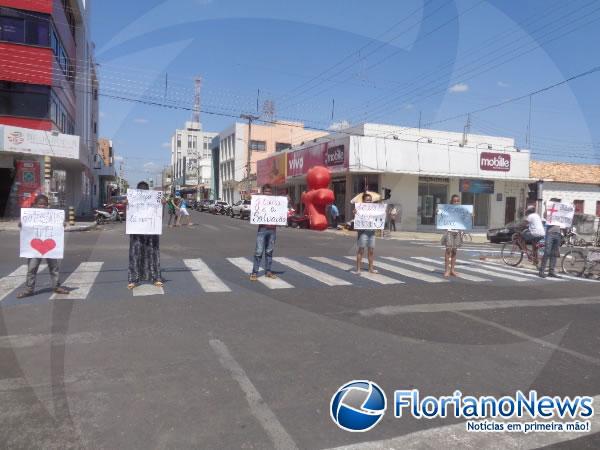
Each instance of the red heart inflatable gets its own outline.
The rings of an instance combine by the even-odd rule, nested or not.
[[[56,246],[56,242],[52,239],[47,239],[43,241],[39,239],[33,239],[30,243],[31,247],[36,250],[41,254],[44,255],[55,248]]]

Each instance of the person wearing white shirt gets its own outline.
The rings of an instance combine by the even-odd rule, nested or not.
[[[545,229],[541,218],[539,214],[537,214],[535,206],[529,206],[526,211],[526,219],[527,227],[522,234],[524,239],[527,244],[532,244],[532,254],[534,263],[537,265],[537,248],[535,244],[545,237]]]

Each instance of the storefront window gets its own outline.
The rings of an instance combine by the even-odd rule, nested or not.
[[[486,227],[489,225],[490,207],[490,198],[491,194],[475,193],[463,192],[462,195],[461,203],[467,205],[473,205],[474,214],[473,221],[473,226],[478,227]]]
[[[418,209],[417,213],[419,225],[435,225],[435,215],[438,204],[446,204],[448,201],[448,197],[449,179],[441,178],[423,178],[419,179],[418,194]]]
[[[353,194],[356,195],[366,190],[374,192],[379,192],[379,175],[353,175]]]

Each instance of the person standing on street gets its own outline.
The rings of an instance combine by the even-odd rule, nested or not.
[[[394,204],[390,205],[389,216],[389,231],[391,232],[393,228],[394,233],[396,230],[396,219],[398,212],[398,211]]]
[[[128,275],[128,289],[133,289],[143,280],[150,280],[157,287],[163,287],[160,265],[159,235],[153,235],[131,234],[130,237]],[[137,189],[142,190],[149,190],[149,185],[144,181],[137,183]]]
[[[332,224],[333,229],[337,229],[339,216],[339,211],[335,203],[331,204],[330,212]]]
[[[26,289],[16,295],[19,300],[34,295],[37,273],[42,260],[45,259],[49,270],[52,283],[52,287],[55,294],[69,294],[69,291],[60,285],[59,266],[59,260],[51,258],[28,258],[27,263]],[[49,209],[49,201],[47,196],[40,194],[36,198],[32,208]],[[19,227],[21,227],[21,223],[19,223]],[[66,223],[62,225],[66,227]]]
[[[173,227],[172,222],[173,221],[175,225],[177,223],[176,208],[174,201],[172,194],[167,201],[167,206],[169,218],[168,225],[169,227]]]
[[[560,226],[554,225],[547,225],[546,229],[544,253],[539,269],[539,275],[542,279],[546,277],[545,271],[546,265],[549,259],[549,271],[547,276],[551,278],[560,278],[555,272],[555,270],[557,259],[560,255],[560,248],[562,235]],[[560,203],[560,199],[553,198],[549,201]]]
[[[441,241],[442,245],[445,246],[445,268],[444,277],[454,276],[454,277],[458,276],[456,269],[457,250],[462,246],[463,240],[461,231],[457,230],[446,230]],[[460,198],[457,194],[451,196],[451,205],[460,205]]]
[[[276,226],[272,225],[259,225],[258,227],[252,272],[250,276],[250,281],[257,281],[258,273],[262,259],[263,253],[265,258],[265,277],[273,279],[278,278],[271,270],[272,265],[273,253],[276,237]],[[271,185],[267,184],[263,186],[262,195],[272,195],[272,190]]]
[[[368,265],[368,271],[371,273],[379,273],[374,268],[374,258],[375,236],[375,230],[369,229],[371,230],[357,230],[357,242],[356,273],[360,276],[365,247],[367,249]],[[366,192],[362,196],[362,203],[372,203],[372,196]],[[356,210],[353,211],[356,215]]]

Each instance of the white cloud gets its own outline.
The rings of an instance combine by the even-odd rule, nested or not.
[[[119,162],[124,160],[123,156],[114,156],[114,161],[119,161]]]
[[[102,111],[99,112],[99,117],[102,118],[106,117],[106,114]]]
[[[153,162],[148,162],[143,165],[144,172],[153,172],[155,173],[160,171],[160,166]]]
[[[335,122],[330,125],[329,130],[341,130],[346,129],[350,127],[350,123],[346,120],[343,120],[339,122]]]
[[[500,87],[505,88],[510,87],[510,84],[507,83],[502,81],[498,81],[497,84]]]
[[[164,148],[171,148],[171,143],[169,142],[165,142],[160,145]]]
[[[410,110],[414,108],[414,105],[410,103],[408,103],[404,105],[404,109],[406,110]]]
[[[138,118],[134,119],[134,122],[138,124],[147,124],[149,121],[147,119],[141,118]]]
[[[458,93],[465,92],[469,90],[469,86],[465,83],[458,83],[450,87],[449,92],[454,93]]]

